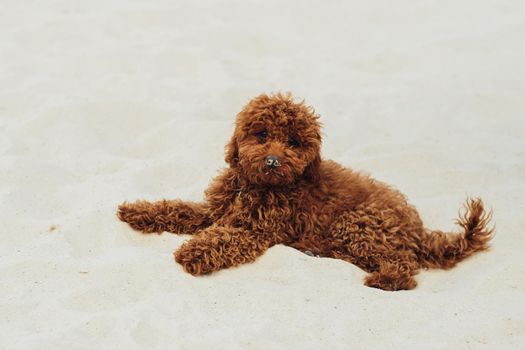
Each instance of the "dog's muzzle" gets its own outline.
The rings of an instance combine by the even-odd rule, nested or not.
[[[275,168],[281,166],[281,164],[277,156],[270,155],[266,157],[265,162],[267,166],[271,168]]]

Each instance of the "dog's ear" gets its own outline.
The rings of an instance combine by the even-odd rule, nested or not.
[[[225,150],[225,161],[231,166],[229,167],[234,167],[237,165],[238,161],[238,148],[236,136],[234,133],[229,143],[226,145]]]
[[[319,154],[317,154],[313,161],[308,164],[303,173],[304,178],[312,182],[316,182],[319,180],[320,176],[320,170],[321,158]]]

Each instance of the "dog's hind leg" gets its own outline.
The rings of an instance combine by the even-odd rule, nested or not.
[[[184,202],[179,200],[163,200],[151,203],[144,201],[140,201],[133,203],[123,203],[118,208],[117,216],[121,220],[128,223],[133,229],[141,231],[145,233],[160,233],[164,231],[181,234],[193,234],[211,225],[211,220],[208,214],[208,211],[204,204],[188,202]]]
[[[341,215],[331,228],[329,233],[331,245],[330,251],[326,255],[353,263],[362,269],[370,273],[365,279],[365,285],[390,291],[415,288],[417,284],[413,277],[419,268],[417,256],[413,249],[409,234],[411,225],[392,210],[386,209],[381,210],[368,206]]]
[[[417,274],[419,268],[418,264],[411,251],[387,252],[381,252],[375,251],[365,255],[352,255],[349,251],[342,255],[340,251],[333,254],[334,257],[350,262],[370,273],[365,278],[365,285],[370,287],[377,288],[388,291],[407,290],[415,288],[417,283],[413,276]],[[366,243],[361,243],[363,247]]]
[[[417,273],[415,264],[408,261],[391,261],[385,260],[380,262],[379,269],[365,277],[365,285],[371,287],[389,291],[404,290],[409,290],[416,287],[417,283],[413,276]]]

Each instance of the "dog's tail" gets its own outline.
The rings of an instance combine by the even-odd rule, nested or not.
[[[425,237],[422,241],[420,253],[418,254],[421,261],[422,266],[430,268],[442,268],[447,269],[452,267],[462,260],[476,252],[484,250],[488,248],[488,243],[494,235],[494,228],[487,226],[492,217],[492,212],[485,212],[482,200],[478,198],[468,200],[465,206],[465,211],[456,222],[462,227],[464,232],[459,234],[447,234],[440,231],[428,231]]]

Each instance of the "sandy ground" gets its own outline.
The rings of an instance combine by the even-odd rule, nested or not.
[[[525,6],[523,1],[263,1],[2,1],[0,21],[0,349],[514,349],[525,349],[525,259],[523,253],[525,218]],[[493,210],[498,232],[491,251],[474,256],[450,271],[421,272],[417,290],[391,293],[363,287],[361,269],[341,261],[309,257],[287,247],[276,246],[255,263],[200,278],[189,276],[173,261],[172,253],[188,236],[143,236],[116,219],[115,208],[123,200],[173,198],[200,200],[208,182],[224,164],[223,147],[232,132],[234,116],[252,95],[280,90],[290,91],[314,106],[321,115],[325,133],[323,155],[397,186],[417,206],[428,227],[451,231],[459,208],[468,195],[481,196]]]

